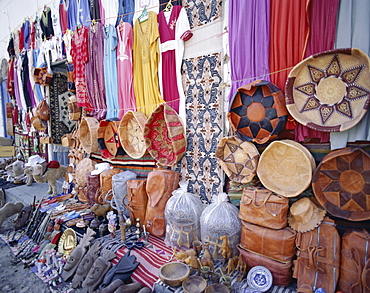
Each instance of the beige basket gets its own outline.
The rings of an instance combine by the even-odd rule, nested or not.
[[[82,187],[86,184],[87,178],[86,179],[86,174],[88,174],[95,169],[96,162],[92,160],[89,158],[83,158],[76,167],[75,172],[75,179],[77,184],[81,187]]]
[[[139,112],[127,111],[123,117],[119,125],[118,132],[121,144],[125,152],[131,157],[135,159],[138,159],[144,156],[147,152],[144,135],[144,129],[147,118],[143,113]]]
[[[80,128],[79,137],[81,145],[85,152],[89,153],[95,152],[99,150],[98,146],[97,137],[98,132],[99,122],[98,120],[92,117],[83,117],[81,121]]]

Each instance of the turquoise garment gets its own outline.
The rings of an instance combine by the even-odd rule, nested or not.
[[[106,94],[106,100],[107,110],[106,119],[118,118],[118,111],[119,107],[118,100],[118,91],[117,76],[116,55],[117,43],[118,45],[116,30],[113,25],[109,25],[104,27],[104,75]]]
[[[44,98],[43,95],[42,90],[40,85],[35,83],[35,89],[34,87],[35,95],[36,96],[38,101],[40,101]],[[36,65],[37,63],[38,56],[40,51],[40,49],[34,49],[33,52],[33,64]]]
[[[335,48],[358,48],[365,52],[368,56],[370,52],[370,34],[365,32],[370,31],[370,1],[366,0],[348,0],[340,2],[340,8],[338,18],[336,41]],[[368,111],[360,122],[352,128],[342,132],[334,132],[330,134],[331,150],[347,147],[347,142],[351,142],[365,140],[370,140],[370,115]]]

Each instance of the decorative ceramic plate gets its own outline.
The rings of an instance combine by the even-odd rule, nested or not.
[[[58,252],[65,255],[69,255],[76,246],[77,244],[77,240],[75,231],[71,228],[69,228],[65,230],[60,238],[58,245]]]
[[[265,267],[263,266],[255,266],[248,272],[247,279],[248,286],[256,289],[260,292],[265,292],[269,290],[272,285],[273,279],[271,272]]]

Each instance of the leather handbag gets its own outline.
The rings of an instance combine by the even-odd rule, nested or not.
[[[96,194],[100,187],[100,174],[92,175],[91,172],[87,174],[86,175],[86,183],[85,196],[87,200],[90,205],[94,205],[96,202],[95,200]]]
[[[48,121],[50,117],[50,111],[49,106],[45,99],[44,99],[37,105],[36,110],[36,114],[40,119],[42,121]]]
[[[148,174],[146,187],[146,191],[148,195],[148,205],[147,205],[145,221],[144,223],[147,231],[151,234],[158,237],[164,237],[165,233],[165,220],[164,213],[166,204],[168,200],[172,195],[173,191],[178,188],[180,174],[174,171],[160,168],[155,169]]]
[[[98,191],[96,192],[95,201],[100,204],[106,204],[108,203],[104,200],[107,194],[112,188],[112,179],[113,175],[115,175],[124,171],[124,170],[117,168],[113,168],[108,170],[101,172],[100,175],[100,187]],[[110,201],[112,199],[112,195],[106,199]]]
[[[77,106],[77,99],[75,95],[73,95],[68,98],[68,108],[69,120],[74,121],[78,121],[81,117],[82,108]]]
[[[297,292],[312,292],[321,287],[326,292],[335,292],[339,275],[340,257],[340,237],[337,231],[334,221],[327,217],[316,229],[302,233],[298,233],[296,245],[297,245],[297,258],[294,262],[294,268],[293,277],[297,279]],[[342,292],[351,292],[345,290]]]
[[[244,248],[279,261],[286,262],[291,261],[295,255],[295,243],[297,232],[290,228],[291,227],[286,227],[282,229],[272,229],[249,223],[245,221],[242,221],[241,244]]]
[[[268,228],[275,229],[281,229],[287,226],[287,217],[289,206],[289,199],[285,197],[280,196],[265,188],[259,187],[248,187],[243,189],[243,193],[240,204],[239,218],[242,220]]]
[[[255,266],[263,266],[267,268],[271,273],[273,277],[273,284],[278,286],[283,287],[289,286],[292,280],[292,267],[293,261],[284,262],[278,261],[265,256],[254,252],[244,248],[239,244],[237,247],[241,256],[243,260],[247,265],[249,269]]]
[[[147,208],[148,196],[146,192],[146,180],[135,179],[127,181],[127,195],[123,198],[122,203],[129,212],[131,219],[134,223],[138,217],[141,221],[145,220],[146,208]]]
[[[359,293],[366,292],[370,292],[370,234],[365,230],[360,231],[356,230],[351,231],[346,231],[342,238],[342,244],[340,270],[340,274],[337,289],[343,292]]]

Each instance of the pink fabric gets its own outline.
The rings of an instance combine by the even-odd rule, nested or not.
[[[121,119],[126,112],[130,110],[132,111],[136,111],[136,99],[134,93],[133,77],[132,54],[133,37],[132,26],[127,22],[121,22],[116,29],[117,30],[118,44],[116,52],[117,52],[117,67],[118,89],[118,101],[120,109],[118,113],[118,118]]]
[[[65,33],[65,32],[68,28],[68,18],[67,9],[65,1],[61,1],[61,3],[59,5],[59,16],[61,29],[63,34]]]

